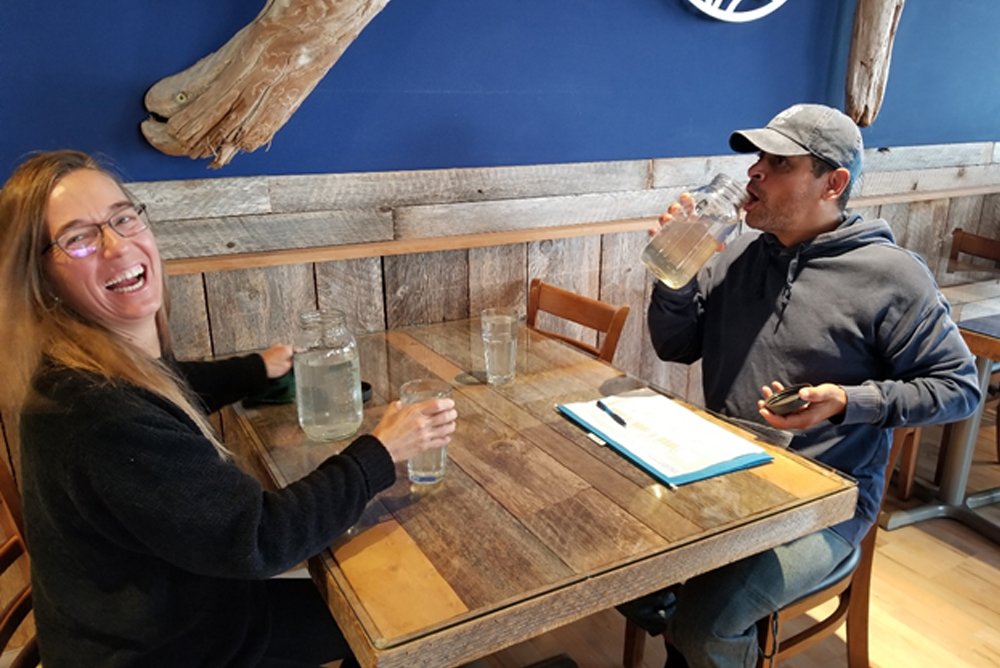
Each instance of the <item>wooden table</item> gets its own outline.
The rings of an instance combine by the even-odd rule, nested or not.
[[[982,403],[980,409],[967,419],[956,423],[944,458],[940,487],[936,491],[919,482],[915,486],[916,493],[929,503],[910,509],[883,513],[879,522],[883,528],[890,530],[929,519],[946,518],[958,521],[995,542],[1000,543],[1000,526],[975,512],[976,508],[1000,501],[1000,488],[967,495],[967,485],[982,416]],[[1000,282],[992,280],[979,283],[947,288],[941,290],[953,305],[953,315],[965,341],[976,358],[978,376],[982,397],[986,397],[994,360],[1000,360]]]
[[[432,487],[411,486],[401,463],[396,484],[375,499],[353,531],[310,562],[310,570],[362,665],[413,668],[458,666],[654,590],[853,516],[856,486],[830,470],[773,447],[774,463],[669,490],[610,449],[598,445],[554,410],[555,404],[589,399],[642,387],[642,383],[557,341],[523,327],[520,331],[516,382],[503,388],[483,384],[483,354],[478,321],[472,320],[358,336],[363,378],[374,386],[375,397],[367,403],[362,430],[372,429],[403,381],[436,375],[451,382],[460,417],[444,482]],[[345,444],[310,442],[297,426],[294,404],[246,409],[238,406],[223,415],[226,441],[267,485],[282,486],[303,476]]]

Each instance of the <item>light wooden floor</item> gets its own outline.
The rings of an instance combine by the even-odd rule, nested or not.
[[[974,668],[1000,667],[1000,547],[950,520],[934,520],[880,534],[874,568],[871,608],[871,663],[873,668]],[[609,610],[471,664],[468,668],[518,668],[560,653],[568,653],[581,668],[604,668],[620,666],[624,621],[618,613]],[[990,410],[983,419],[969,486],[971,492],[1000,486],[1000,466],[996,458],[994,413]],[[847,668],[843,628],[836,637],[830,637],[808,651],[781,664],[785,668]],[[924,434],[919,470],[923,476],[931,476],[936,460],[940,428],[927,428]],[[648,638],[644,668],[661,668],[666,658],[661,640]],[[1000,508],[994,507],[986,512],[1000,521]],[[898,507],[891,491],[886,508]]]

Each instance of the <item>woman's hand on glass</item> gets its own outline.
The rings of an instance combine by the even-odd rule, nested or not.
[[[372,434],[381,441],[389,452],[394,462],[405,461],[424,451],[442,447],[448,444],[456,427],[457,412],[453,398],[440,398],[413,404],[403,407],[399,401],[392,402],[387,408],[379,424],[373,429]]]

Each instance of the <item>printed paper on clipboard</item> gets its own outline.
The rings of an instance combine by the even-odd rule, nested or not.
[[[571,403],[557,406],[558,410],[585,429],[595,434],[626,457],[665,483],[680,485],[769,462],[774,458],[757,445],[725,429],[666,397],[657,393],[604,396],[601,403],[626,422],[624,427],[593,401]]]

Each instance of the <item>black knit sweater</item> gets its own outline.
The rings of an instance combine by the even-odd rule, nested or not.
[[[21,425],[22,487],[38,637],[45,668],[255,667],[269,641],[270,620],[262,581],[320,552],[357,520],[369,500],[395,481],[395,467],[381,442],[369,435],[361,436],[341,454],[327,459],[310,475],[278,492],[268,492],[235,465],[222,459],[180,408],[130,384],[104,382],[88,374],[62,369],[46,371],[36,383],[39,399],[23,412]],[[207,406],[213,410],[263,387],[266,379],[262,358],[254,355],[222,361],[178,365]]]

